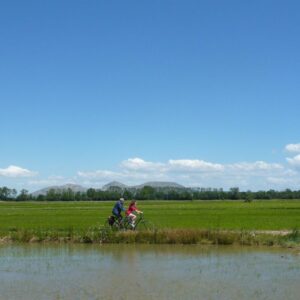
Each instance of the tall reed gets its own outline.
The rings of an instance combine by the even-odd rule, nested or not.
[[[196,229],[169,229],[134,231],[113,231],[108,228],[96,227],[92,227],[87,230],[77,231],[72,228],[60,231],[51,229],[47,230],[39,229],[35,230],[15,229],[10,230],[8,235],[0,237],[0,241],[5,242],[9,241],[26,243],[31,242],[53,242],[76,243],[126,243],[130,244],[134,243],[147,244],[199,244],[224,245],[261,246],[259,245],[271,246],[276,245],[286,247],[295,247],[300,246],[300,231],[296,229],[289,234],[283,236],[265,233],[257,233],[243,230],[239,231],[206,230]]]

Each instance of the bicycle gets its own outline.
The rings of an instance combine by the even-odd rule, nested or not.
[[[134,227],[131,220],[130,217],[126,216],[121,219],[117,219],[117,217],[113,216],[113,215],[107,218],[103,227],[101,230],[101,238],[102,242],[110,241],[110,237],[115,233],[113,232],[121,231],[125,231],[129,230],[136,231],[134,230],[141,231],[155,231],[156,229],[153,223],[145,219],[143,213],[140,214],[139,215],[138,213]]]
[[[156,229],[153,223],[149,221],[144,218],[144,214],[143,213],[139,213],[141,214],[138,214],[136,219],[135,222],[135,226],[131,229],[134,230],[142,230],[155,231]]]
[[[106,220],[103,226],[100,230],[101,237],[101,241],[104,242],[109,241],[111,236],[117,231],[125,230],[126,227],[122,217],[122,219],[118,219],[116,216],[112,215],[106,219]]]
[[[106,220],[104,227],[110,228],[111,230],[116,231],[125,230],[130,229],[130,220],[128,216],[126,216],[122,218],[118,219],[116,216],[112,215]]]

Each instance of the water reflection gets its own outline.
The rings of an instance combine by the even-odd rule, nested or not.
[[[296,252],[268,249],[221,247],[150,245],[44,245],[2,246],[0,248],[0,299],[142,299],[273,299],[297,299],[300,292],[298,284],[300,277],[300,257]]]

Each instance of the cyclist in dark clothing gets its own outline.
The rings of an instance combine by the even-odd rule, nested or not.
[[[116,217],[119,222],[122,220],[122,211],[125,211],[124,204],[124,198],[119,198],[121,199],[117,201],[114,206],[112,210],[112,214]]]

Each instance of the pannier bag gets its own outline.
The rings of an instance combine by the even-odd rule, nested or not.
[[[109,217],[108,220],[109,225],[113,226],[111,225],[113,225],[115,221],[115,217],[113,215]]]

